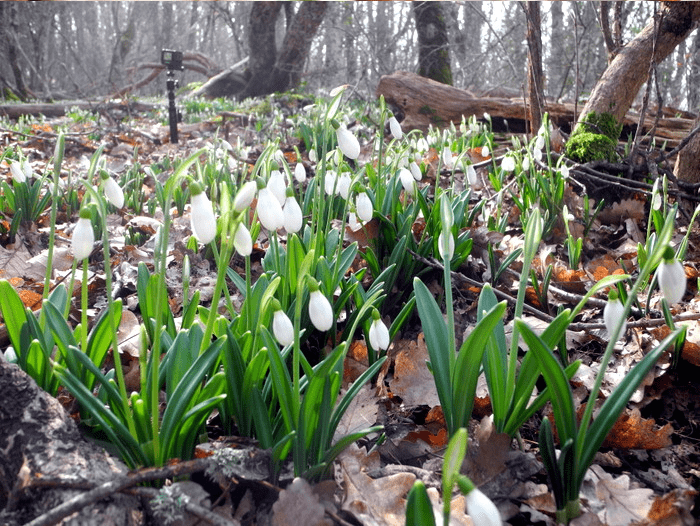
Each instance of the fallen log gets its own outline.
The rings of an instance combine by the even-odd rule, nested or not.
[[[21,103],[0,105],[0,116],[4,116],[12,119],[16,119],[24,115],[33,115],[31,116],[43,115],[47,117],[59,117],[63,116],[72,108],[77,108],[84,110],[98,112],[107,112],[117,110],[128,111],[134,113],[154,110],[163,105],[152,104],[135,101],[124,102],[118,101],[110,101],[106,102],[102,101],[67,100],[50,103]]]
[[[463,116],[467,118],[474,115],[483,120],[483,114],[488,113],[491,117],[496,131],[506,131],[502,121],[507,119],[507,129],[512,132],[526,132],[527,110],[523,98],[481,97],[470,91],[439,83],[413,73],[401,71],[381,77],[376,92],[377,97],[381,96],[404,115],[402,126],[406,129],[418,129],[426,131],[430,125],[440,127],[461,122]],[[659,138],[667,140],[669,148],[676,145],[691,131],[693,121],[689,118],[675,118],[661,117],[654,134]],[[547,101],[544,108],[553,123],[568,133],[577,117],[574,103],[560,103]],[[623,122],[623,137],[635,130],[639,120],[639,114],[629,110]],[[653,126],[655,119],[654,114],[648,114],[644,121],[643,130],[644,134]]]

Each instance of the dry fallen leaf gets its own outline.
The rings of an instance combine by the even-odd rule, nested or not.
[[[672,445],[671,435],[674,431],[670,423],[659,428],[653,419],[646,419],[642,418],[638,409],[634,408],[624,412],[618,419],[611,430],[603,443],[603,447],[608,447],[620,449],[660,449]]]
[[[324,507],[319,501],[319,497],[313,491],[308,482],[301,478],[295,478],[293,482],[285,489],[281,491],[278,499],[273,505],[272,526],[297,526],[301,525],[308,526],[330,526],[332,522],[324,517],[325,513]]]
[[[629,476],[623,475],[615,479],[598,465],[593,465],[587,473],[582,490],[588,500],[589,507],[596,512],[603,523],[608,525],[623,526],[645,519],[652,506],[654,495],[653,490],[644,488],[636,488],[631,485]]]
[[[429,359],[427,348],[422,333],[416,341],[402,340],[396,343],[396,350],[394,375],[390,383],[390,388],[393,394],[400,397],[406,406],[427,405],[431,407],[439,405],[439,400],[434,379],[426,364]]]

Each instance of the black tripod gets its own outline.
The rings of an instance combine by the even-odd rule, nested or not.
[[[175,90],[178,86],[178,82],[174,77],[174,72],[184,70],[183,62],[183,52],[165,49],[161,51],[161,63],[166,66],[167,79],[166,84],[168,92],[169,104],[169,114],[170,142],[175,144],[178,143],[178,133],[177,124],[179,120],[179,115],[175,103]]]

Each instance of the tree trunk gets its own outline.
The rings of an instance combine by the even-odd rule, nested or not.
[[[697,27],[700,22],[700,2],[664,2],[661,17],[657,24],[651,23],[621,50],[599,80],[579,117],[579,121],[591,112],[610,114],[620,123],[639,90],[646,80],[651,59],[657,64],[666,57]],[[658,25],[658,33],[654,50],[654,33]]]
[[[452,85],[452,76],[449,52],[449,44],[447,34],[447,29],[443,13],[441,2],[419,1],[412,4],[416,23],[419,47],[419,62],[418,73],[423,76],[448,85]]]
[[[696,133],[690,141],[679,153],[674,166],[674,175],[680,180],[692,183],[700,183],[700,162],[697,161],[700,159],[700,133]],[[694,127],[700,126],[700,113],[694,122]]]
[[[240,94],[240,98],[258,96],[285,90],[297,86],[313,39],[328,7],[327,2],[304,2],[297,13],[287,23],[288,28],[282,45],[281,52],[278,57],[275,42],[275,23],[284,2],[256,2],[253,6],[250,17],[250,70],[251,76],[246,86]],[[288,18],[290,13],[286,11]]]
[[[527,24],[528,62],[528,118],[530,125],[530,134],[535,134],[539,129],[541,124],[544,107],[543,84],[541,30],[541,23],[540,2],[522,2],[521,4],[526,14]]]

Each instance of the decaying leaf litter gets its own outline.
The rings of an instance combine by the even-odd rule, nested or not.
[[[437,505],[442,454],[448,439],[435,388],[425,362],[428,355],[417,315],[392,342],[387,359],[375,382],[362,388],[338,428],[339,436],[375,424],[383,425],[387,438],[379,445],[374,436],[348,448],[335,464],[332,480],[311,486],[303,481],[290,482],[288,470],[276,481],[244,471],[233,474],[237,484],[223,484],[216,508],[231,522],[267,518],[274,524],[309,523],[403,524],[406,494],[416,479],[425,480]],[[685,263],[690,290],[674,314],[690,326],[677,368],[671,366],[671,357],[666,355],[635,393],[629,406],[607,439],[587,477],[582,491],[585,524],[691,524],[697,479],[697,388],[693,376],[700,361],[697,300],[697,234],[692,231]],[[637,243],[643,243],[649,209],[644,196],[627,193],[601,211],[584,237],[582,266],[571,270],[564,247],[567,225],[583,235],[583,205],[574,167],[564,196],[571,218],[557,221],[532,266],[539,281],[552,263],[550,286],[544,296],[532,287],[528,290],[527,322],[543,329],[559,307],[575,303],[593,282],[613,273],[635,273]],[[479,383],[464,472],[498,504],[502,517],[513,524],[553,522],[554,505],[537,449],[537,422],[528,422],[521,430],[521,443],[495,433],[487,417],[491,410],[485,383]],[[494,266],[523,245],[518,210],[506,192],[495,193],[488,180],[489,158],[474,152],[477,174],[471,203],[486,202],[470,233],[474,246],[468,259],[455,271],[455,312],[460,341],[474,324],[480,285],[491,280]],[[109,130],[102,138],[108,170],[118,175],[138,164],[142,169],[155,164],[168,166],[225,136],[230,143],[241,141],[248,146],[246,157],[224,153],[223,162],[250,170],[264,147],[254,127],[243,125],[244,119],[223,126],[212,120],[185,127],[181,146],[167,144],[165,128],[151,118],[132,119],[127,130]],[[123,297],[126,309],[119,328],[119,340],[127,381],[139,385],[139,309],[135,286],[138,263],[152,264],[155,232],[163,219],[162,212],[136,214],[123,210],[108,216],[114,297]],[[68,126],[66,155],[61,176],[69,188],[72,174],[84,172],[97,143],[66,118],[35,127],[28,135],[5,129],[0,133],[5,147],[20,147],[36,174],[49,170],[58,126]],[[46,262],[48,213],[32,225],[24,225],[12,244],[5,238],[0,254],[4,275],[20,292],[26,306],[39,309]],[[189,209],[171,210],[173,222],[168,243],[168,301],[176,317],[182,310],[182,261],[187,254],[191,267],[190,291],[199,290],[203,304],[212,297],[216,279],[215,263],[207,251],[187,248],[190,231]],[[572,382],[577,403],[585,403],[607,338],[601,316],[604,300],[591,301],[566,336],[570,358],[584,361]],[[642,356],[668,333],[658,308],[658,292],[653,292],[649,317],[638,311],[607,370],[601,394],[606,397]],[[68,280],[72,262],[69,243],[77,209],[60,209],[52,284]],[[101,250],[95,250],[90,260],[90,319],[106,307]],[[432,149],[423,157],[427,176],[423,183],[469,185],[461,171],[436,170],[440,153]],[[367,350],[362,338],[353,342],[345,362],[344,384],[349,384],[367,367]],[[221,428],[212,420],[209,439],[197,449],[203,455],[226,444],[237,444],[252,456],[264,454],[244,441],[220,435]],[[293,131],[280,124],[280,149],[296,161],[295,146],[311,174],[316,166]],[[520,278],[518,258],[500,274],[496,290],[514,299]],[[439,262],[429,259],[423,279],[437,298],[443,295]],[[508,226],[503,233],[492,232],[486,223],[497,207],[506,211]],[[346,242],[372,243],[374,224],[362,230],[346,229]],[[257,274],[269,240],[261,235],[252,255],[252,271]],[[457,524],[471,524],[461,507],[457,496],[452,515]],[[147,176],[138,191],[149,197],[155,193],[155,180]],[[501,136],[492,157],[498,162],[511,141]],[[373,145],[364,143],[359,163],[372,163]],[[681,219],[672,243],[678,245],[688,231]],[[75,410],[70,396],[61,392],[60,399],[69,410]],[[241,302],[237,288],[230,286],[231,302]],[[243,271],[243,258],[234,258],[232,268]],[[69,319],[79,322],[78,301]],[[416,236],[424,226],[419,219],[413,227]],[[173,170],[166,168],[158,175],[165,179]],[[9,165],[3,167],[9,180]]]

